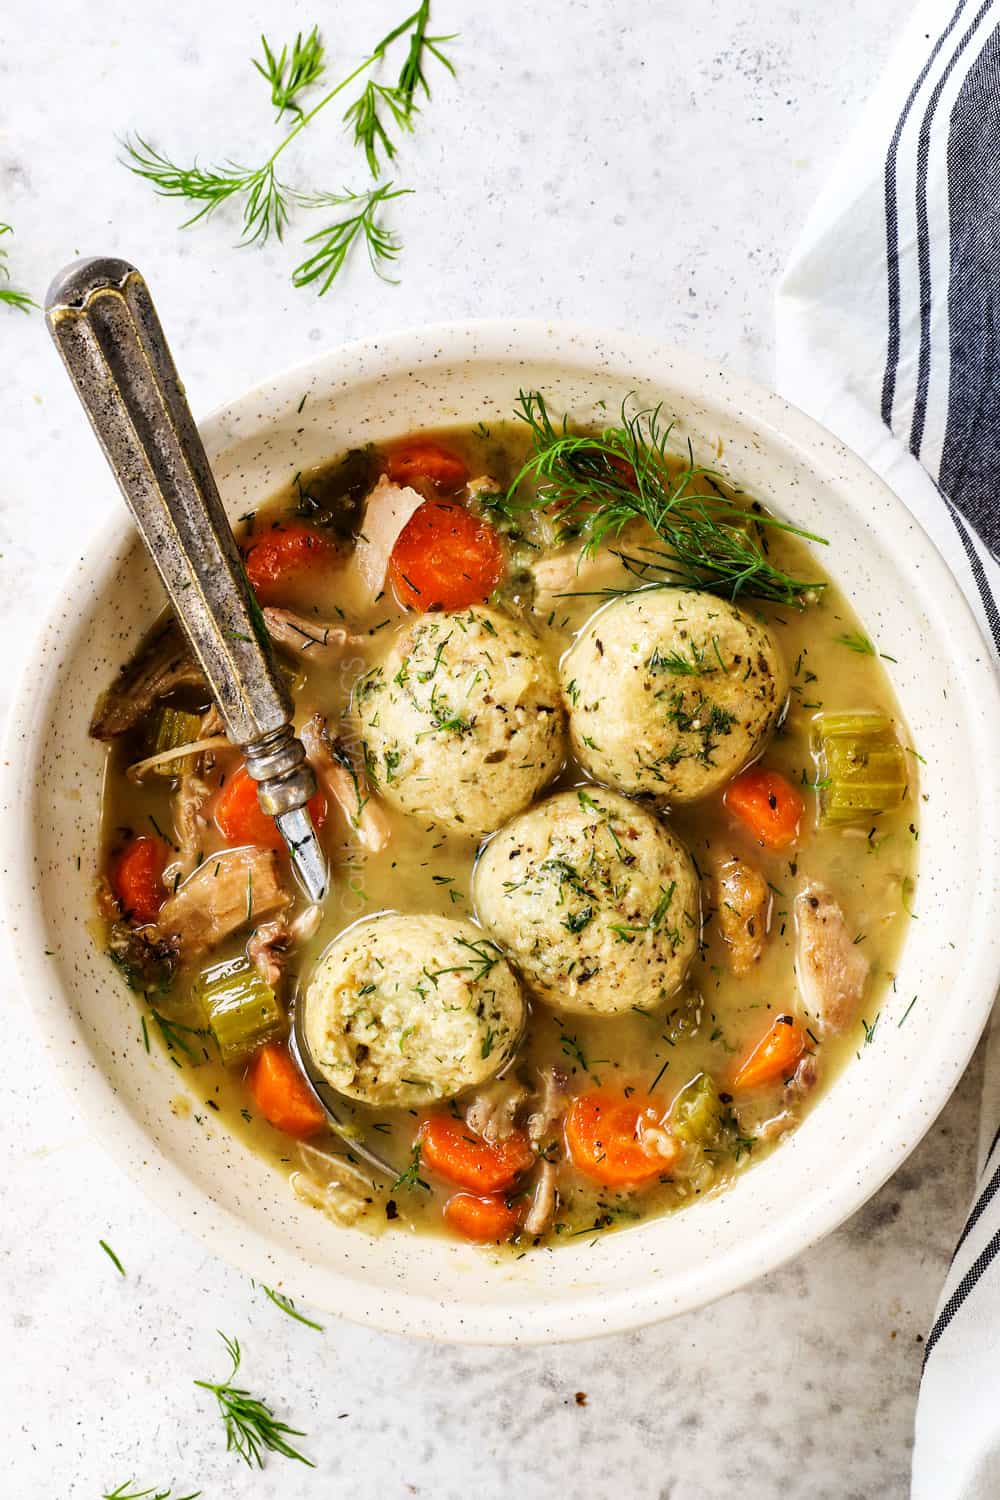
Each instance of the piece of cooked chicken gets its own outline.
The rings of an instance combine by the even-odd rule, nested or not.
[[[803,1003],[821,1030],[835,1032],[843,1029],[856,1016],[869,972],[869,963],[850,935],[842,908],[828,889],[813,881],[796,896],[794,906],[796,925],[796,972]]]
[[[311,660],[336,661],[348,650],[363,644],[363,637],[351,633],[346,628],[301,615],[284,608],[267,607],[262,611],[269,635],[278,644]]]
[[[373,790],[359,759],[351,755],[347,746],[330,735],[325,718],[316,712],[301,728],[300,736],[318,781],[323,789],[337,802],[360,844],[376,853],[389,843],[391,831],[386,814],[374,796]]]
[[[225,850],[208,858],[161,907],[156,924],[160,934],[177,939],[183,962],[195,959],[216,946],[232,933],[284,909],[291,899],[281,882],[278,860],[275,852],[252,847]]]
[[[713,899],[720,934],[728,949],[728,966],[735,977],[743,977],[758,963],[763,953],[767,938],[770,897],[767,881],[754,867],[734,855],[716,864],[712,869]]]

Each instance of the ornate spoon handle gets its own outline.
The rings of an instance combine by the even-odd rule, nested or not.
[[[120,259],[98,258],[76,261],[57,276],[46,297],[46,318],[50,331],[221,712],[229,738],[243,750],[264,811],[275,817],[311,899],[320,900],[327,886],[326,864],[305,805],[316,788],[315,777],[291,725],[292,701],[275,660],[263,617],[248,584],[211,469],[146,284],[137,269]]]

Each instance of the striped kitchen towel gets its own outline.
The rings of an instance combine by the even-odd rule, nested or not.
[[[929,532],[966,592],[996,658],[1000,651],[1000,0],[922,0],[802,234],[777,295],[777,388],[840,436],[881,474]],[[927,1338],[916,1424],[911,1500],[1000,1500],[1000,1024],[994,1021],[988,1046],[980,1134],[980,1182]]]

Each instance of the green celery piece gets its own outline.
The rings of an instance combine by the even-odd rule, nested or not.
[[[708,1074],[701,1073],[683,1088],[673,1103],[671,1115],[671,1128],[675,1136],[686,1142],[698,1144],[707,1148],[717,1144],[722,1128],[723,1107],[716,1084]]]
[[[872,815],[900,806],[905,797],[909,776],[904,752],[897,739],[892,721],[884,715],[874,712],[819,715],[815,722],[814,747],[820,757],[819,818],[822,827],[864,821]]]
[[[161,704],[154,718],[148,742],[148,756],[155,756],[196,741],[200,736],[201,716]],[[195,769],[196,757],[192,756],[173,760],[153,769],[153,773],[165,777],[174,777],[188,774]]]
[[[287,1018],[274,992],[244,956],[239,956],[210,966],[201,973],[193,986],[192,995],[200,1007],[204,1022],[215,1038],[223,1063],[228,1066],[242,1062],[265,1042],[287,1033]]]

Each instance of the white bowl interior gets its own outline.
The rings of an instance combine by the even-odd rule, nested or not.
[[[632,392],[678,419],[678,436],[704,455],[724,444],[720,466],[787,518],[829,538],[831,566],[871,632],[898,661],[889,671],[923,758],[917,906],[893,992],[886,995],[875,1036],[780,1151],[742,1175],[731,1191],[674,1215],[589,1241],[586,1237],[518,1260],[497,1258],[454,1242],[392,1233],[377,1239],[335,1226],[294,1200],[285,1181],[210,1119],[201,1127],[170,1109],[179,1091],[198,1099],[197,1073],[180,1073],[158,1052],[141,1049],[138,1007],[93,941],[92,896],[103,751],[86,736],[93,700],[162,608],[162,589],[126,521],[118,521],[79,566],[38,647],[13,719],[4,859],[13,942],[38,1023],[71,1091],[136,1180],[220,1253],[321,1307],[389,1329],[451,1339],[512,1342],[594,1335],[683,1311],[742,1284],[834,1227],[879,1186],[930,1124],[960,1075],[989,1012],[999,967],[997,778],[988,776],[1000,728],[996,685],[968,610],[945,568],[907,512],[856,458],[785,403],[678,354],[624,338],[605,340],[556,328],[464,325],[349,347],[266,385],[213,416],[202,428],[230,516],[250,510],[293,474],[348,447],[443,422],[493,420],[509,415],[519,386],[542,388],[555,408],[598,421]]]

